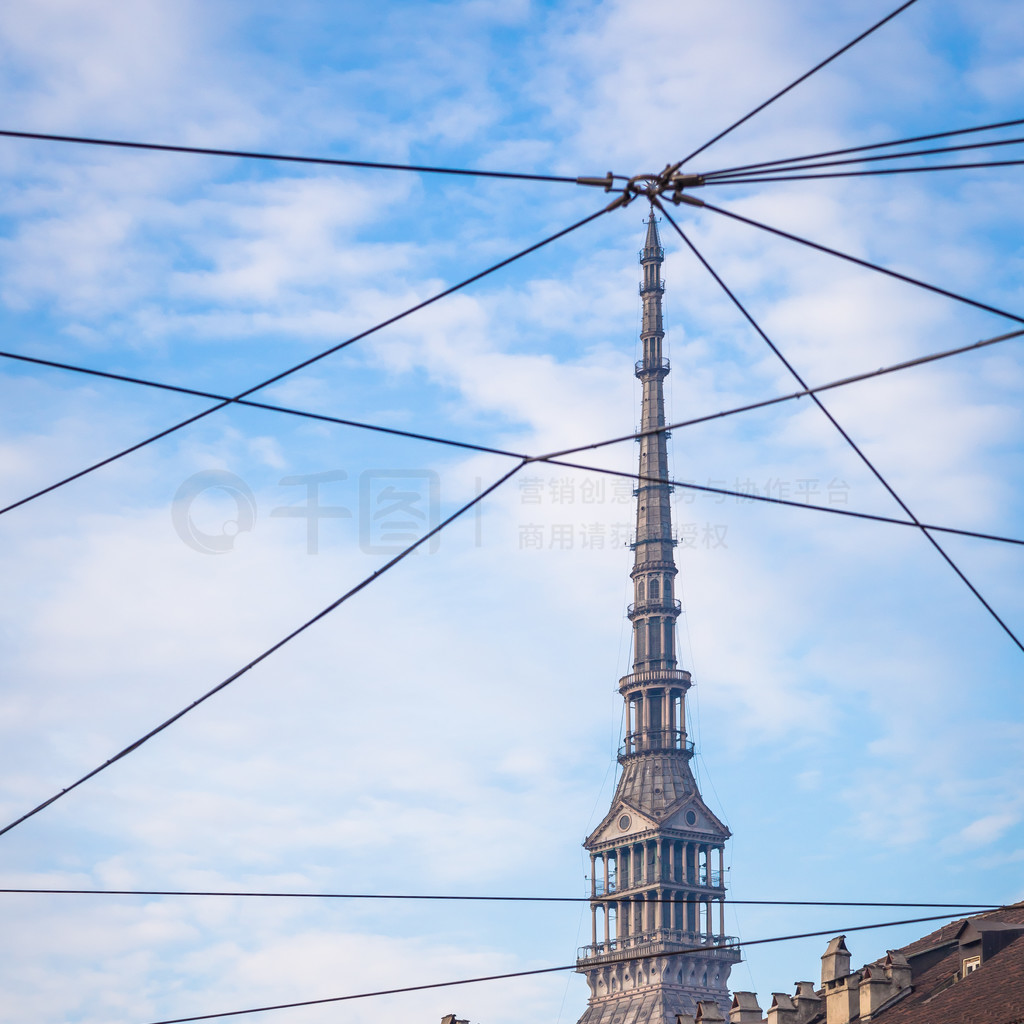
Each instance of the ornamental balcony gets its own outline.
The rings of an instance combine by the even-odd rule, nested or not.
[[[663,260],[665,251],[663,247],[659,246],[655,247],[646,247],[638,252],[640,262],[647,260],[656,259]]]
[[[666,536],[666,531],[663,526],[659,526],[652,529],[642,529],[637,531],[631,538],[629,546],[631,550],[635,551],[638,546],[642,544],[655,544],[659,543],[666,544],[672,547],[677,546],[678,542],[669,532]]]
[[[665,356],[659,359],[645,360],[636,361],[635,366],[635,377],[642,378],[648,376],[657,376],[663,378],[670,372],[670,361]]]
[[[677,729],[649,729],[625,735],[624,743],[619,748],[618,755],[620,759],[632,755],[655,752],[676,751],[684,753],[688,759],[693,756],[695,750],[694,743],[686,739],[686,733]]]
[[[692,679],[689,671],[672,668],[662,668],[630,673],[620,678],[618,690],[623,693],[645,686],[657,685],[687,689],[691,686]]]
[[[681,615],[681,600],[652,599],[627,605],[627,617],[632,620],[635,615]]]
[[[604,962],[637,958],[677,952],[682,948],[705,951],[710,955],[736,963],[741,959],[739,938],[733,936],[695,933],[669,929],[660,929],[655,932],[626,937],[579,947],[577,960],[589,962],[587,966]]]
[[[665,284],[662,280],[650,283],[641,283],[639,286],[639,293],[642,295],[656,292],[659,293],[664,293],[665,289]]]

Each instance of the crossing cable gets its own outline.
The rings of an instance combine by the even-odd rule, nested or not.
[[[891,517],[762,496],[758,494],[698,485],[692,482],[649,476],[566,461],[564,456],[593,450],[739,414],[945,358],[1024,335],[1022,330],[917,358],[822,385],[649,429],[537,456],[532,456],[485,445],[455,440],[276,405],[238,399],[237,404],[299,417],[490,454],[565,467],[733,497],[746,501],[760,501],[904,526],[916,526],[913,522]],[[169,391],[216,399],[225,398],[219,394],[24,355],[0,351],[1,357]],[[921,524],[931,530],[996,542],[1024,545],[1024,539],[932,524]]]
[[[634,441],[745,412],[808,396],[939,360],[1023,336],[1024,330],[1018,330],[963,346],[915,358],[875,370],[854,375],[819,386],[745,404],[715,413],[707,414],[588,444],[565,449],[543,456],[544,460],[597,449],[627,441]]]
[[[393,163],[215,148],[122,140],[9,130],[0,130],[0,137],[85,145],[90,146],[220,157],[314,165],[476,177],[578,184],[580,179],[574,177],[526,173]]]
[[[740,502],[759,502],[900,526],[1023,546],[1024,539],[984,533],[902,519],[883,515],[819,505],[707,485],[702,485],[669,477],[650,476],[645,474],[596,466],[549,456],[537,456],[527,460],[532,463],[542,462],[567,468],[627,479],[642,483],[665,484],[674,487],[727,497],[734,497]]]
[[[675,166],[678,167],[686,163],[740,126],[820,70],[914,4],[917,0],[907,0],[903,4],[798,78],[692,152]]]
[[[347,339],[247,389],[173,425],[147,438],[0,509],[0,516],[147,446],[195,422],[279,381],[365,338],[454,293],[593,221],[618,204],[618,200],[607,206],[533,245],[463,280]]]
[[[564,965],[395,988],[331,997],[255,1007],[239,1010],[228,1011],[153,1021],[147,1024],[188,1024],[192,1022],[315,1005],[321,1005],[419,991],[577,970],[578,963]],[[735,951],[752,946],[819,937],[943,920],[948,920],[950,915],[937,915],[927,917],[838,928],[731,943],[716,944],[659,953],[663,958],[719,951]],[[647,958],[643,955],[602,958],[601,966],[633,962]]]
[[[735,166],[708,173],[705,177],[713,177],[739,171],[757,171],[774,168],[780,165],[800,163],[810,160],[815,160],[884,148],[999,129],[1007,127],[1024,125],[1024,118],[923,135],[885,142],[844,148],[810,154],[803,156]]]
[[[0,888],[0,894],[189,897],[291,898],[301,899],[415,901],[572,903],[619,899],[620,893],[613,892],[595,896],[558,897],[554,896],[419,894],[300,892],[203,890],[134,890],[51,888]],[[727,904],[767,906],[792,906],[918,908],[990,910],[1000,909],[1000,904],[975,903],[838,901],[810,900],[753,900],[727,898],[721,901]],[[686,902],[677,898],[652,897],[647,902],[668,903]]]
[[[445,528],[496,490],[519,471],[525,463],[520,462],[450,515],[324,608],[198,698],[104,762],[52,796],[0,829],[2,836],[137,749],[210,698],[224,689],[367,587],[433,537],[439,535]]]
[[[632,441],[763,408],[934,362],[1024,336],[1024,329],[918,357],[809,388],[749,403],[600,441],[559,450],[540,457],[475,443],[452,439],[283,406],[244,399],[233,399],[238,405],[439,444],[531,461],[546,461],[553,458],[593,450],[628,441]],[[224,401],[233,401],[228,396],[158,381],[0,350],[1,358],[182,394]]]
[[[969,579],[952,558],[922,524],[865,453],[839,423],[816,395],[810,395],[811,399],[872,474],[925,536],[929,542],[1020,650],[1024,654],[1024,644]],[[799,384],[806,388],[806,383],[798,372],[766,334],[757,322],[714,270],[660,202],[655,199],[653,203],[661,209],[665,217],[705,268]]]
[[[1024,143],[1024,137],[1010,139],[917,150],[911,150],[865,157],[856,157],[839,160],[818,160],[807,158],[774,162],[781,166],[764,167],[753,170],[721,171],[704,173],[699,176],[708,182],[765,173],[784,173],[828,167],[844,166],[853,164],[868,163],[922,156],[958,152]],[[953,165],[956,166],[998,166],[998,162],[976,165]]]
[[[969,298],[938,286],[932,285],[904,274],[793,234],[700,200],[682,193],[682,201],[705,209],[816,250],[833,256],[956,301],[1019,323],[1024,324],[1024,318],[993,306]]]
[[[0,350],[0,358],[74,372],[86,375],[175,393],[227,402],[233,402],[238,405],[308,419],[453,447],[520,459],[529,458],[524,454],[480,444],[379,425],[290,407],[244,399],[234,399],[219,393],[201,390],[154,380],[116,373]]]

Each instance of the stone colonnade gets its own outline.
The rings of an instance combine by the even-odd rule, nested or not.
[[[591,853],[592,905],[592,945],[610,948],[610,943],[668,930],[684,933],[705,941],[725,934],[724,895],[688,890],[692,886],[721,889],[724,881],[724,847],[708,842],[661,837],[625,843],[615,848]],[[716,902],[718,906],[717,932],[713,907]],[[621,899],[609,899],[613,893],[622,893]],[[642,892],[627,893],[640,887],[648,887]]]

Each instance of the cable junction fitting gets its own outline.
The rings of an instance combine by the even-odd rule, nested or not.
[[[702,175],[678,173],[679,165],[670,164],[659,174],[648,173],[636,175],[626,179],[609,171],[605,177],[577,177],[576,184],[603,188],[606,193],[614,190],[616,181],[624,181],[618,196],[606,209],[610,210],[627,205],[639,196],[646,196],[650,201],[663,196],[675,204],[684,203],[697,206],[705,205],[702,201],[686,194],[684,190],[703,186],[706,180]]]

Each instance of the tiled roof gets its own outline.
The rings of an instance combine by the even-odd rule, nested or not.
[[[1020,1024],[1024,1019],[1024,936],[984,962],[979,968],[960,980],[943,987],[960,967],[958,950],[954,947],[949,955],[914,982],[914,993],[878,1016],[886,1024]]]
[[[949,942],[954,941],[965,920],[978,921],[996,921],[1013,924],[1024,924],[1024,902],[1007,907],[972,915],[968,918],[962,918],[944,925],[931,933],[901,948],[902,952],[909,957],[930,948]]]
[[[911,992],[877,1014],[874,1019],[883,1024],[1024,1024],[1024,936],[1012,941],[1006,948],[986,959],[979,968],[964,977],[960,977],[962,966],[958,936],[966,921],[983,928],[985,924],[1024,927],[1024,902],[953,921],[899,949],[911,961],[930,950],[940,951],[944,945],[948,949],[925,970],[914,972]],[[873,963],[882,964],[883,958]]]

